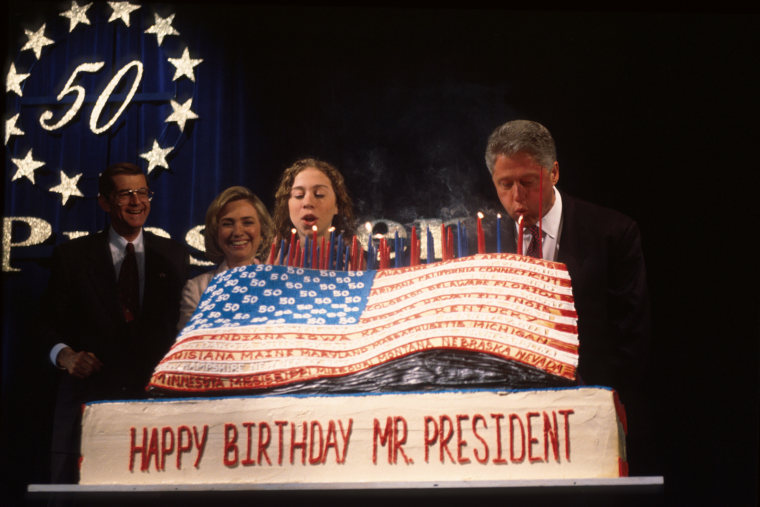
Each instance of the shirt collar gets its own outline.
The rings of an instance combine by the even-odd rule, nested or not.
[[[542,229],[545,234],[553,239],[556,239],[558,234],[561,221],[562,211],[562,202],[561,195],[555,186],[553,189],[555,198],[555,201],[552,207],[544,216],[541,221]]]
[[[111,227],[109,227],[108,234],[109,244],[116,248],[118,252],[124,251],[128,242],[125,238],[121,236]],[[132,242],[136,252],[144,252],[144,241],[143,230],[140,228],[139,234]]]

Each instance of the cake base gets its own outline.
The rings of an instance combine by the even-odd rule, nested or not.
[[[605,388],[573,388],[524,391],[460,391],[425,393],[299,396],[292,395],[90,403],[84,408],[80,484],[304,483],[402,481],[464,481],[473,480],[602,478],[625,476],[624,418],[613,391]]]

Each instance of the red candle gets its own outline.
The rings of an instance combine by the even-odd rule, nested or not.
[[[326,240],[324,235],[321,242],[320,259],[319,265],[320,269],[326,269],[327,257],[326,244]]]
[[[517,253],[519,255],[523,255],[523,236],[524,232],[523,223],[523,217],[521,214],[518,219],[518,230]]]
[[[454,245],[453,234],[453,229],[449,226],[447,237],[448,237],[447,244],[447,255],[449,259],[453,258]]]
[[[301,252],[300,243],[300,239],[296,239],[296,241],[294,245],[293,262],[293,266],[296,267],[300,266]]]
[[[410,245],[410,259],[409,266],[416,266],[416,242],[417,238],[416,233],[416,226],[412,226],[411,232]]]
[[[485,253],[485,245],[484,234],[482,226],[483,213],[478,211],[477,216],[477,235],[478,253],[481,254]]]
[[[276,236],[274,240],[273,240],[271,248],[269,258],[268,256],[267,264],[271,264],[270,265],[274,264],[275,257],[276,251],[277,239]]]
[[[291,267],[294,263],[294,257],[296,254],[296,234],[297,230],[295,228],[291,228],[291,234],[290,243],[288,253],[287,266]]]
[[[318,248],[317,233],[318,229],[316,225],[312,226],[313,233],[313,237],[311,247],[312,252],[311,267],[313,269],[317,269],[318,265]]]

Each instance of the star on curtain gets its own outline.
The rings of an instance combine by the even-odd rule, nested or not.
[[[130,13],[140,8],[140,6],[132,4],[127,1],[109,1],[108,4],[111,7],[112,11],[111,15],[108,20],[108,23],[121,19],[128,28],[130,25]]]
[[[74,177],[70,178],[61,170],[60,172],[61,182],[60,184],[49,189],[52,192],[61,194],[62,206],[66,204],[69,198],[73,196],[84,197],[84,196],[77,187],[77,183],[83,173],[76,174]]]
[[[154,24],[144,32],[154,34],[157,36],[158,45],[161,46],[162,43],[165,36],[174,35],[180,35],[172,26],[172,22],[174,18],[175,14],[173,14],[166,18],[162,18],[156,13],[154,13]]]
[[[79,6],[75,0],[72,1],[69,11],[60,12],[60,16],[69,18],[70,22],[69,31],[70,34],[79,23],[90,25],[90,20],[87,18],[86,11],[91,7],[92,3],[89,3],[83,6]]]
[[[28,50],[32,50],[39,61],[41,53],[43,47],[53,44],[54,41],[44,36],[44,32],[47,24],[44,24],[35,32],[25,29],[24,32],[28,39],[24,46],[21,49],[21,51]]]
[[[170,116],[166,118],[165,122],[177,122],[181,132],[183,132],[187,120],[193,119],[197,119],[199,116],[190,110],[192,103],[192,98],[191,98],[181,105],[172,99],[170,102],[172,109],[173,107],[173,112]]]

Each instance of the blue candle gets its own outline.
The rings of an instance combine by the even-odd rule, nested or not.
[[[329,243],[328,252],[328,256],[327,269],[332,271],[333,267],[333,259],[334,237],[334,228],[331,227],[330,230]]]
[[[305,238],[304,251],[303,267],[310,267],[311,251],[311,243],[310,239],[307,235]],[[307,263],[307,259],[309,260]]]
[[[462,226],[461,221],[458,221],[457,226],[457,257],[462,259],[463,255],[463,245],[462,230]]]
[[[348,245],[346,245],[345,250],[345,255],[344,260],[343,267],[346,271],[350,269],[350,253],[351,247]]]
[[[426,239],[427,245],[426,243],[427,251],[427,264],[434,262],[434,247],[433,238],[428,225],[427,230]]]
[[[497,253],[501,253],[501,215],[499,212],[497,215],[496,230],[497,238],[496,236],[497,244]]]
[[[469,255],[469,251],[468,238],[466,230],[466,225],[462,224],[463,245],[464,254],[465,256]]]

